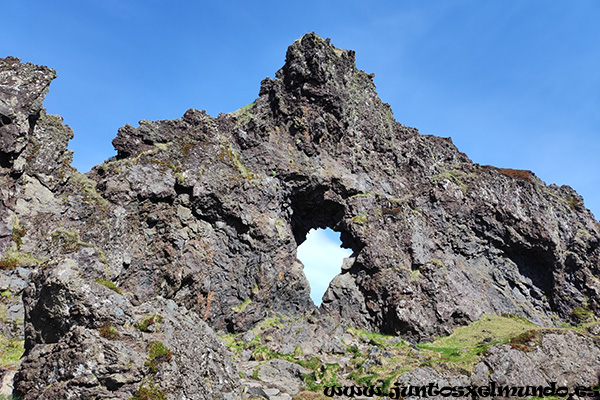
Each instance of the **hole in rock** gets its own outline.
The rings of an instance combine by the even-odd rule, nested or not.
[[[318,306],[320,305],[324,294],[332,279],[341,272],[342,263],[344,258],[348,257],[352,254],[352,250],[343,248],[341,246],[340,234],[328,228],[326,229],[311,229],[306,236],[306,240],[297,248],[297,258],[304,264],[304,272],[309,282],[311,290],[311,297],[314,303]]]
[[[12,119],[9,117],[2,114],[0,114],[0,126],[8,125],[12,123]]]

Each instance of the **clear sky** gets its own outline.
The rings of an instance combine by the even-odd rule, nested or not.
[[[340,247],[340,234],[329,229],[313,229],[308,233],[305,241],[298,247],[297,256],[305,266],[305,274],[310,284],[311,290],[311,297],[316,304],[320,305],[322,297],[332,279],[341,272],[342,261],[345,257],[349,257],[353,252],[349,249],[344,249]]]
[[[9,55],[57,69],[59,77],[53,83],[45,104],[49,112],[62,115],[76,133],[70,147],[74,150],[74,166],[83,172],[115,154],[111,142],[120,126],[137,121],[178,118],[189,108],[206,109],[210,115],[232,111],[255,100],[261,80],[283,66],[287,46],[306,32],[314,31],[322,37],[330,37],[335,46],[356,51],[358,68],[374,74],[380,97],[391,105],[396,119],[425,133],[452,138],[457,147],[477,163],[532,170],[547,183],[569,184],[584,196],[585,204],[599,218],[600,214],[600,0],[441,0],[256,2],[248,1],[84,0],[2,0],[0,58]]]

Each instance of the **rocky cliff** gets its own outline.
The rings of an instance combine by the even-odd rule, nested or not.
[[[248,383],[248,374],[265,385],[274,377],[258,373],[264,362],[277,372],[287,370],[274,362],[287,362],[291,381],[305,376],[294,392],[308,386],[307,377],[324,382],[325,363],[311,370],[310,357],[316,354],[322,359],[369,351],[357,330],[383,333],[421,343],[420,363],[409,371],[395,369],[394,378],[479,382],[489,375],[509,380],[507,362],[532,364],[531,380],[560,380],[567,384],[593,384],[600,365],[594,321],[599,312],[600,225],[584,206],[582,198],[568,186],[546,185],[531,172],[474,164],[447,139],[424,135],[395,121],[391,109],[376,94],[372,76],[355,68],[354,52],[339,49],[314,34],[307,34],[289,47],[284,68],[262,82],[257,100],[235,112],[214,118],[193,108],[177,119],[122,126],[113,142],[118,155],[84,175],[72,168],[67,143],[73,134],[60,117],[47,115],[41,105],[55,71],[9,58],[0,61],[0,262],[6,310],[2,333],[17,340],[24,333],[26,352],[15,378],[15,393],[26,399],[101,398],[170,398],[185,399],[238,398],[265,394]],[[326,291],[321,308],[315,308],[296,251],[310,229],[328,227],[340,232],[344,247],[354,250]],[[485,318],[536,332],[529,338],[510,342],[523,331],[489,335],[486,349],[466,366],[441,370],[424,342],[466,326],[478,326]],[[570,370],[547,366],[554,351],[569,359],[569,340],[587,349],[585,365],[573,359]],[[334,376],[351,380],[348,360]],[[380,343],[393,360],[401,354],[386,341]],[[533,341],[538,344],[535,354],[520,345]],[[229,350],[213,332],[227,334]]]

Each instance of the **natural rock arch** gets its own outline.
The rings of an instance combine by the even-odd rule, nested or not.
[[[123,126],[113,142],[118,155],[84,175],[71,168],[67,144],[73,133],[59,117],[46,115],[40,104],[55,73],[49,69],[5,58],[0,67],[20,88],[3,92],[3,123],[0,127],[0,246],[2,266],[18,266],[33,274],[24,295],[27,358],[16,382],[22,393],[33,387],[30,397],[61,398],[85,394],[91,397],[117,390],[129,396],[144,377],[145,345],[151,338],[133,327],[139,319],[159,310],[173,329],[159,334],[177,349],[175,366],[194,365],[197,375],[181,385],[175,367],[165,370],[164,384],[175,397],[190,385],[211,399],[219,392],[203,386],[202,374],[235,395],[241,391],[229,361],[207,367],[199,359],[187,360],[193,349],[201,348],[208,360],[223,353],[209,327],[240,333],[273,314],[323,316],[340,325],[353,325],[421,340],[444,334],[485,314],[516,313],[545,326],[600,312],[599,225],[571,187],[547,186],[530,172],[475,165],[447,139],[424,135],[395,121],[390,107],[377,97],[372,76],[356,69],[353,52],[339,49],[314,34],[306,34],[289,47],[284,67],[273,78],[264,79],[256,102],[233,113],[212,118],[201,111],[190,109],[180,119],[169,121],[141,121],[138,127]],[[342,243],[355,254],[331,284],[317,313],[295,251],[309,229],[327,226],[341,233]],[[73,379],[75,369],[41,368],[37,361],[59,363],[61,348],[78,349],[83,339],[112,356],[129,354],[131,359],[116,363],[132,373],[125,378],[111,369],[85,370],[85,378],[103,385],[91,386]],[[136,340],[111,342],[97,333],[107,323]],[[190,334],[198,326],[202,335]],[[65,385],[47,386],[57,380]]]

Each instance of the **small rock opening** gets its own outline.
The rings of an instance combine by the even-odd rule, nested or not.
[[[298,250],[297,257],[304,266],[304,272],[311,287],[311,298],[317,306],[321,305],[323,295],[334,277],[341,273],[344,257],[356,256],[362,248],[362,243],[354,237],[345,222],[346,215],[345,199],[347,195],[346,191],[334,184],[313,186],[299,180],[296,184],[303,187],[295,192],[290,199],[292,213],[290,222]]]
[[[0,114],[0,127],[6,125],[8,125],[12,123],[12,119],[9,117],[3,114]]]
[[[344,258],[349,257],[352,253],[352,249],[346,249],[341,247],[342,243],[340,239],[340,234],[328,228],[324,229],[312,229],[306,236],[306,240],[298,247],[297,254],[297,258],[304,264],[304,272],[311,288],[311,298],[316,305],[320,306],[324,294],[332,279],[341,272],[341,268]]]

